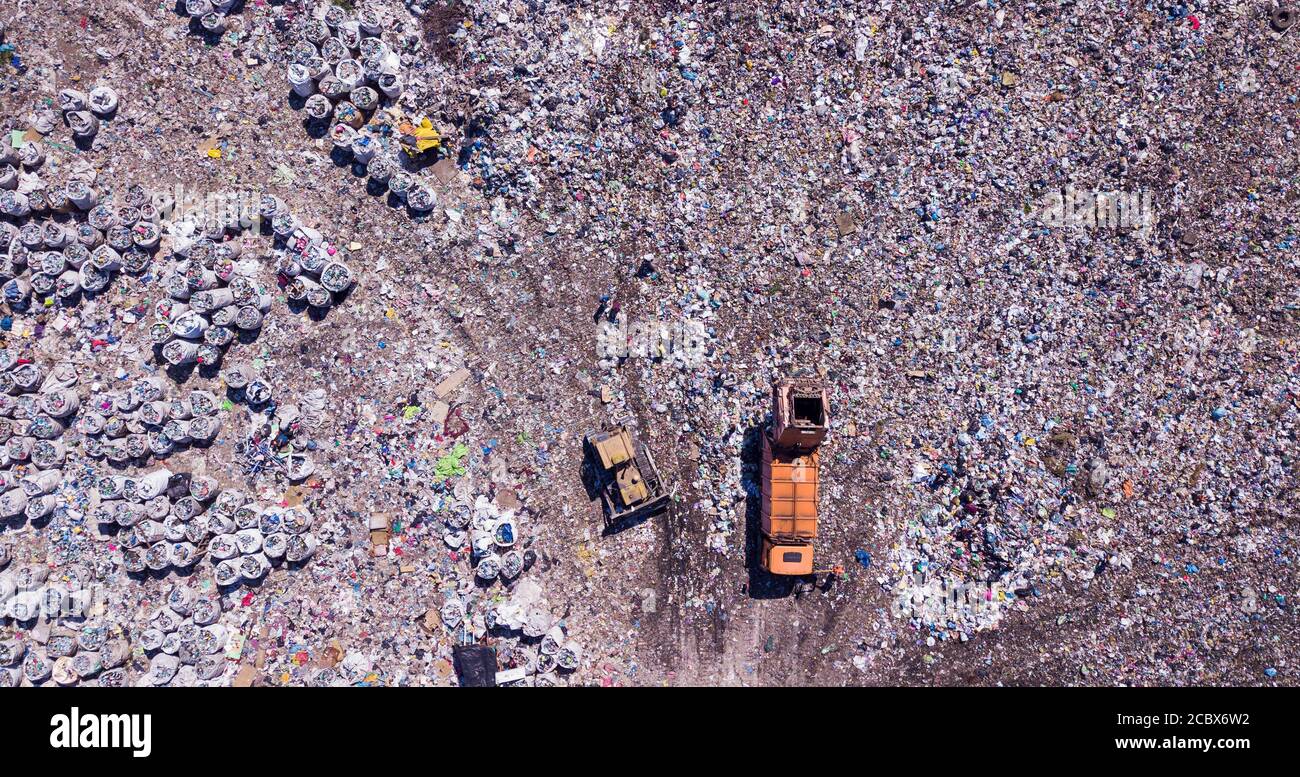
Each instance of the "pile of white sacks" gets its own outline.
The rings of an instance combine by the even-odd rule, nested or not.
[[[239,491],[222,491],[214,478],[158,469],[137,479],[117,474],[101,476],[95,486],[99,504],[93,512],[98,524],[119,526],[123,563],[128,572],[162,571],[170,568],[189,569],[205,557],[214,582],[222,587],[261,580],[277,562],[301,563],[312,556],[318,541],[311,531],[314,516],[303,507],[260,506]]]

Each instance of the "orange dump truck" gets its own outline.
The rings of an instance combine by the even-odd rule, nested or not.
[[[805,575],[814,573],[812,540],[816,539],[818,519],[818,482],[819,460],[817,451],[803,452],[793,449],[773,448],[769,437],[763,436],[762,500],[762,568],[775,575]]]
[[[818,447],[825,437],[828,425],[826,392],[819,382],[804,380],[782,380],[773,388],[773,418],[769,433],[763,436],[762,482],[761,567],[771,574],[800,576],[814,574],[813,541],[817,537],[818,519],[819,462]]]

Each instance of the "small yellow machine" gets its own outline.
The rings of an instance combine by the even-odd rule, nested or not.
[[[664,488],[652,454],[646,449],[637,450],[632,433],[623,425],[612,429],[587,435],[585,439],[589,460],[593,465],[598,484],[610,511],[609,523],[618,523],[637,514],[652,512],[664,506],[670,497]]]

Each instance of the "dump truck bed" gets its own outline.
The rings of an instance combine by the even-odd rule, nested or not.
[[[812,450],[819,446],[825,438],[829,427],[829,404],[824,384],[812,379],[781,380],[773,386],[772,437],[778,448],[796,448],[804,450]]]
[[[815,451],[808,452],[774,448],[769,437],[764,434],[762,468],[762,531],[767,537],[778,540],[811,540],[817,537],[817,529],[819,454]]]

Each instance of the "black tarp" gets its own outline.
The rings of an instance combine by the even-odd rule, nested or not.
[[[491,647],[478,645],[453,647],[454,666],[461,687],[495,687],[495,676],[497,669],[495,649]]]

